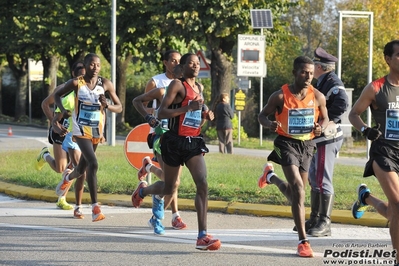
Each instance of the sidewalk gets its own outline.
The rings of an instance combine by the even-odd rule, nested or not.
[[[291,207],[286,206],[259,204],[233,203],[218,201],[208,201],[208,210],[214,212],[218,212],[230,214],[234,214],[249,215],[265,217],[271,216],[275,217],[292,218]],[[39,189],[16,185],[0,181],[0,193],[4,193],[10,196],[27,199],[37,200],[51,202],[56,202],[58,198],[54,190]],[[362,218],[357,220],[352,217],[351,211],[343,210],[333,210],[331,219],[333,223],[339,223],[379,227],[388,227],[387,220],[377,213],[371,212],[366,212]],[[129,195],[118,195],[98,193],[98,200],[102,205],[119,206],[132,207],[131,198]],[[179,209],[182,211],[186,210],[195,211],[194,200],[183,199],[179,199]],[[143,202],[142,208],[151,208],[152,204],[152,197],[146,197]],[[90,204],[90,196],[88,192],[84,193],[82,203],[86,204]],[[73,193],[68,193],[67,201],[74,202],[75,198]],[[306,218],[309,219],[310,208],[306,208]]]

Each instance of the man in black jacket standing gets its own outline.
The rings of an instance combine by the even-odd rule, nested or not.
[[[343,143],[343,132],[339,125],[341,121],[341,117],[348,107],[348,99],[344,85],[335,73],[335,64],[338,60],[336,57],[328,53],[320,47],[314,51],[315,58],[313,59],[315,66],[314,76],[317,80],[316,88],[325,95],[329,120],[329,124],[322,135],[314,139],[317,146],[317,152],[313,157],[309,172],[309,177],[311,188],[311,211],[310,218],[305,225],[305,229],[309,235],[321,237],[331,235],[331,222],[330,218],[333,206],[334,199],[333,174],[335,159]]]

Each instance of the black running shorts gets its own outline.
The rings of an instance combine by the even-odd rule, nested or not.
[[[161,148],[162,158],[165,163],[170,166],[175,167],[182,165],[195,156],[210,152],[206,146],[202,135],[194,137],[189,137],[179,136],[172,132],[168,131],[161,136]]]
[[[386,172],[394,172],[399,173],[399,150],[391,146],[387,143],[382,140],[377,140],[372,142],[369,152],[369,159],[366,164],[363,176],[366,177],[370,176],[375,175],[372,164],[374,160],[382,170]]]
[[[300,172],[308,172],[312,158],[316,150],[316,145],[313,140],[309,140],[303,141],[290,138],[282,136],[278,136],[274,141],[274,149],[270,155],[268,156],[268,160],[284,166],[294,165],[299,167]]]
[[[65,137],[61,137],[59,134],[55,133],[52,129],[52,127],[50,127],[49,130],[48,135],[48,139],[49,143],[53,145],[53,144],[57,144],[62,145],[63,142]]]

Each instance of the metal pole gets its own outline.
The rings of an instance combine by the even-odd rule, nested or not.
[[[260,108],[259,113],[263,108],[263,77],[261,77],[260,80]],[[263,134],[263,127],[260,123],[259,133],[261,134],[259,136],[260,146],[262,146]],[[261,28],[261,36],[263,36],[263,28]],[[261,59],[264,61],[264,58]]]
[[[238,111],[238,145],[240,145],[240,135],[241,121],[241,111]]]
[[[339,27],[338,38],[339,36],[338,43],[338,49],[337,53],[338,59],[337,71],[337,75],[341,80],[341,75],[342,57],[342,14],[340,10],[339,13]]]
[[[371,83],[372,81],[372,71],[373,47],[373,13],[369,14],[369,51],[368,70],[368,83]],[[367,124],[370,128],[371,126],[371,110],[369,106],[367,109]],[[367,159],[369,159],[369,150],[371,145],[371,141],[367,139]]]
[[[31,61],[28,57],[28,90],[29,112],[29,124],[31,124],[32,116],[32,104],[31,87],[31,79],[30,75],[31,67]]]
[[[112,4],[111,29],[111,80],[115,87],[116,85],[116,0],[112,0]],[[108,144],[111,146],[115,146],[115,138],[116,132],[115,134],[116,122],[116,116],[114,112],[111,112],[111,117],[108,130],[109,133],[107,139],[108,137]]]

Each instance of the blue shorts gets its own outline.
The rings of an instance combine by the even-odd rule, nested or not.
[[[72,132],[69,132],[65,137],[64,141],[62,143],[62,149],[67,152],[70,150],[68,149],[76,150],[80,150],[80,149],[77,143],[72,140],[73,134],[72,136]]]

